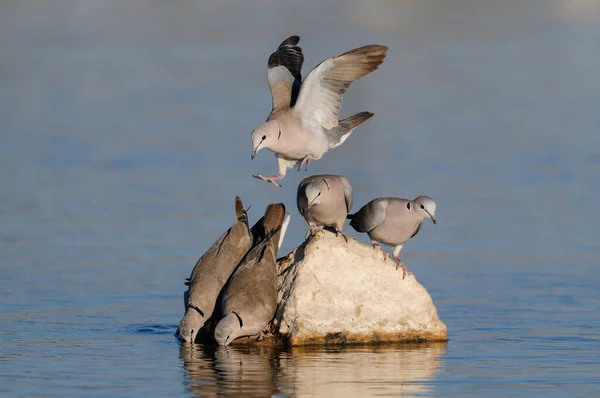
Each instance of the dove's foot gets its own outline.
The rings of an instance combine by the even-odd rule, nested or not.
[[[300,161],[298,166],[298,170],[299,172],[303,165],[305,166],[305,170],[306,172],[309,165],[312,158],[311,158],[308,156],[306,156]]]
[[[253,177],[270,183],[278,187],[282,187],[280,186],[282,185],[275,181],[276,180],[283,178],[281,175],[275,175],[268,177],[263,176],[259,173],[260,174],[253,175]]]
[[[318,233],[323,231],[323,226],[315,226],[311,225],[309,228],[308,232],[307,230],[306,238],[312,237]]]
[[[339,229],[336,228],[335,230],[336,236],[337,237],[341,235],[345,240],[347,244],[349,241],[349,239],[354,239],[354,237],[350,235],[348,235],[344,233]]]
[[[372,247],[376,250],[381,251],[381,252],[383,256],[383,261],[385,261],[390,257],[389,253],[386,252],[382,246],[374,242],[372,242]]]
[[[394,260],[395,260],[397,264],[396,270],[397,270],[399,265],[401,267],[403,272],[403,276],[402,279],[404,279],[407,275],[411,275],[411,272],[407,266],[403,263],[401,259],[396,256],[394,256]]]

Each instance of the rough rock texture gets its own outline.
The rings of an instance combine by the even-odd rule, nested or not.
[[[292,345],[319,344],[397,342],[404,341],[447,341],[447,327],[439,318],[431,298],[425,288],[410,274],[402,281],[402,272],[392,260],[383,261],[381,252],[351,239],[347,244],[341,236],[337,237],[328,230],[314,236],[297,248],[296,252],[279,261],[279,289],[278,307],[272,329],[275,335]]]

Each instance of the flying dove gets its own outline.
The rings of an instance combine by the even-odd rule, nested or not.
[[[429,196],[419,196],[413,200],[392,197],[378,198],[371,201],[354,214],[350,214],[346,217],[351,220],[350,224],[357,232],[367,232],[375,249],[381,250],[384,255],[384,260],[388,256],[378,242],[388,245],[393,247],[393,258],[403,270],[403,278],[411,272],[398,256],[404,244],[418,233],[421,228],[425,218],[430,218],[436,224],[435,212],[436,204]]]
[[[236,267],[252,246],[252,237],[248,224],[247,214],[239,197],[235,198],[236,223],[222,235],[198,261],[193,269],[188,282],[188,290],[184,295],[184,300],[186,307],[186,311],[180,323],[177,333],[181,339],[187,342],[194,342],[199,331],[211,316],[214,310],[219,293]]]
[[[289,219],[289,215],[285,218],[285,205],[281,204],[271,204],[267,207],[263,221],[265,235],[250,251],[236,269],[224,288],[220,300],[221,311],[224,316],[215,327],[214,337],[219,345],[228,345],[238,337],[259,335],[271,320],[275,313],[277,302],[277,266],[276,261],[279,248],[283,240]]]
[[[333,228],[337,235],[341,234],[347,242],[349,236],[342,232],[342,228],[348,213],[351,209],[353,200],[352,187],[350,183],[345,177],[337,175],[315,175],[306,178],[301,181],[298,187],[297,194],[297,206],[300,213],[305,219],[310,227],[307,233],[307,237],[314,232],[322,230],[325,226]]]
[[[307,168],[311,160],[319,159],[330,149],[341,145],[356,127],[373,116],[372,112],[361,112],[343,120],[338,120],[343,95],[352,82],[377,69],[384,60],[388,47],[379,45],[366,45],[325,60],[312,70],[301,83],[301,69],[304,59],[301,48],[297,45],[300,39],[298,36],[291,36],[283,42],[269,58],[267,72],[267,78],[272,96],[272,110],[266,122],[256,127],[252,133],[253,150],[251,155],[252,159],[260,149],[266,148],[275,153],[278,163],[279,173],[270,177],[265,177],[259,174],[253,176],[280,187],[276,180],[284,178],[288,168],[297,166],[299,171],[303,165]]]

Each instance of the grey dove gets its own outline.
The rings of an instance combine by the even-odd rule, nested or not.
[[[404,244],[420,231],[425,218],[430,218],[436,224],[435,212],[436,204],[429,196],[419,196],[413,200],[390,197],[378,198],[371,201],[354,214],[350,214],[346,217],[351,220],[350,224],[356,231],[368,233],[374,248],[384,253],[384,259],[388,256],[378,243],[382,243],[393,247],[393,258],[403,270],[403,278],[411,272],[398,256]]]
[[[281,204],[270,204],[267,208],[263,217],[264,235],[260,241],[254,246],[238,266],[223,290],[220,301],[221,312],[224,316],[216,325],[214,333],[215,339],[219,345],[228,345],[238,337],[260,335],[263,330],[274,316],[277,304],[277,269],[276,258],[290,217],[285,217],[285,205]]]
[[[338,175],[315,175],[306,178],[301,181],[298,187],[297,194],[297,206],[300,213],[305,219],[310,226],[307,236],[326,227],[334,228],[336,235],[341,234],[348,241],[348,236],[342,232],[342,228],[348,213],[352,207],[353,198],[352,187],[349,181],[345,177]]]
[[[251,247],[253,239],[249,228],[247,214],[239,197],[235,198],[236,223],[223,234],[198,261],[193,269],[188,282],[188,291],[184,293],[184,299],[186,311],[179,325],[177,333],[181,339],[187,342],[194,342],[200,330],[213,313],[219,293],[239,263]]]
[[[278,48],[268,59],[267,78],[272,96],[272,110],[266,122],[256,127],[252,133],[253,150],[251,157],[254,158],[257,152],[265,147],[276,154],[279,172],[269,178],[258,174],[253,177],[278,185],[276,180],[284,178],[288,168],[297,166],[299,171],[303,165],[307,168],[311,160],[320,159],[327,151],[340,145],[347,139],[356,127],[373,116],[372,112],[361,112],[343,120],[338,120],[343,95],[352,82],[377,69],[386,56],[388,47],[379,45],[366,45],[325,60],[313,69],[302,82],[301,70],[304,59],[301,48],[297,45],[300,39],[298,36],[291,36],[280,44]]]

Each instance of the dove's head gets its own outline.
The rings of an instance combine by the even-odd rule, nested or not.
[[[272,149],[274,143],[280,138],[281,134],[278,123],[274,120],[270,120],[256,127],[252,133],[252,137],[253,149],[251,157],[253,159],[256,154],[260,149],[265,148]]]
[[[215,339],[219,345],[229,345],[233,340],[241,335],[241,330],[243,323],[241,317],[234,312],[230,312],[230,313],[220,320],[218,324],[216,325],[214,335]]]
[[[435,213],[436,209],[436,203],[430,197],[422,195],[424,196],[419,196],[413,201],[415,210],[418,214],[424,218],[430,218],[435,225],[436,223]]]
[[[194,343],[199,331],[203,326],[205,322],[203,317],[201,316],[199,312],[192,308],[188,307],[186,313],[182,319],[179,326],[178,331],[179,338],[185,342]]]
[[[313,206],[318,204],[322,201],[324,196],[330,189],[329,185],[325,179],[320,178],[310,182],[305,188],[305,193],[308,203],[308,207],[309,209]]]

